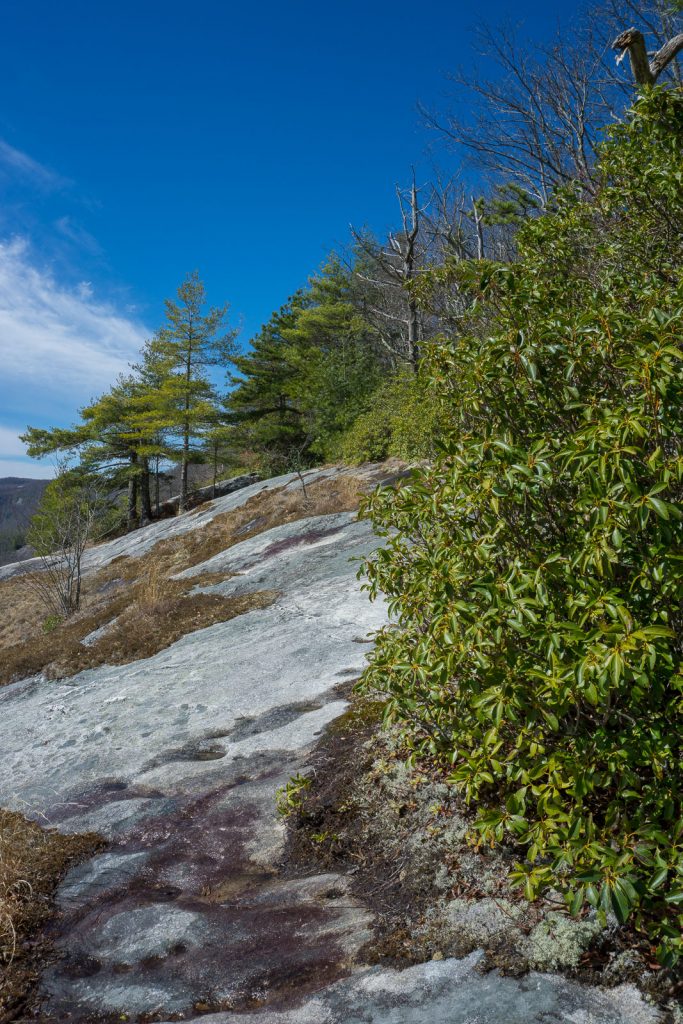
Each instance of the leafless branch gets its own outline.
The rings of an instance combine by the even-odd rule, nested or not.
[[[47,494],[31,523],[30,540],[40,560],[40,569],[26,574],[27,584],[38,596],[50,614],[66,619],[79,609],[81,597],[82,561],[86,545],[93,535],[95,526],[104,504],[102,495],[93,484],[66,485],[66,468],[63,463],[53,484],[55,497]]]

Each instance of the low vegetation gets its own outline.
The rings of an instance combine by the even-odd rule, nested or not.
[[[352,894],[374,913],[373,935],[361,954],[365,962],[402,966],[483,951],[485,968],[517,976],[532,970],[559,970],[586,983],[610,986],[633,981],[660,1003],[667,1005],[678,989],[676,974],[661,968],[653,957],[649,940],[632,927],[603,926],[588,908],[574,918],[567,914],[560,893],[552,890],[529,905],[513,877],[516,850],[514,843],[476,844],[471,834],[476,812],[444,778],[438,759],[423,759],[415,766],[406,765],[405,747],[398,728],[379,730],[384,704],[356,695],[347,714],[336,720],[314,750],[307,768],[279,792],[279,807],[287,825],[288,842],[285,862],[289,871],[331,871],[347,874]]]
[[[103,841],[95,834],[65,835],[45,829],[18,813],[0,809],[0,1021],[13,1020],[20,1013],[39,976],[41,962],[46,952],[45,943],[36,941],[35,936],[53,914],[52,897],[58,883],[70,866],[103,848]]]
[[[414,462],[433,458],[442,429],[439,406],[433,402],[426,379],[420,375],[401,373],[383,383],[372,396],[368,409],[358,416],[338,444],[337,453],[345,461],[354,464],[370,461],[379,461],[392,457]]]

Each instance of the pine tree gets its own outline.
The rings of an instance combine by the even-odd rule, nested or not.
[[[149,457],[156,451],[155,424],[148,422],[148,411],[155,397],[147,384],[137,373],[125,376],[121,375],[111,390],[89,406],[80,411],[92,439],[91,443],[83,452],[81,458],[83,464],[99,471],[108,466],[110,471],[123,463],[128,464],[124,474],[127,481],[128,494],[127,511],[127,522],[129,530],[150,521],[152,517],[150,486]]]
[[[150,343],[150,352],[165,369],[157,395],[159,406],[168,427],[179,435],[181,474],[179,512],[186,508],[188,487],[188,467],[194,448],[212,419],[216,399],[215,392],[208,375],[208,368],[226,361],[234,352],[235,330],[225,328],[228,306],[212,307],[205,313],[206,296],[204,286],[196,271],[187,277],[178,289],[178,301],[166,300],[166,323]]]
[[[147,341],[142,351],[142,360],[133,367],[140,383],[131,397],[131,425],[137,434],[146,468],[147,488],[151,500],[152,473],[154,482],[154,504],[157,517],[160,509],[160,486],[161,464],[179,458],[179,453],[172,427],[176,416],[169,402],[169,397],[164,385],[168,376],[172,371],[172,363],[164,354],[156,350],[153,341]]]
[[[151,394],[142,380],[136,375],[120,376],[109,391],[80,410],[81,421],[72,427],[46,429],[29,427],[23,437],[30,456],[43,457],[47,455],[70,456],[78,455],[81,472],[102,477],[106,485],[114,489],[123,486],[127,488],[127,524],[129,530],[151,518],[151,504],[149,496],[149,475],[147,459],[154,443],[153,436],[141,413],[144,403],[149,404]]]
[[[300,368],[292,364],[285,333],[295,325],[297,314],[305,301],[303,293],[299,291],[276,313],[251,342],[250,351],[233,357],[231,361],[237,372],[229,375],[228,381],[233,387],[227,399],[229,421],[235,426],[236,443],[244,450],[256,452],[264,466],[276,471],[286,467],[291,451],[299,448],[305,441],[306,433],[301,410],[298,402],[294,400],[295,380]]]
[[[367,404],[369,397],[381,380],[383,368],[371,327],[355,307],[351,275],[334,256],[310,282],[308,288],[297,292],[271,319],[251,344],[251,351],[231,359],[239,374],[229,378],[234,387],[228,398],[229,413],[244,447],[256,450],[269,469],[282,471],[336,456],[341,436]]]

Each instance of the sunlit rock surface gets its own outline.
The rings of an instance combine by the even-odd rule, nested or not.
[[[217,570],[232,577],[212,588],[228,595],[272,588],[281,594],[272,606],[193,633],[151,658],[126,665],[93,669],[56,684],[35,677],[0,690],[0,803],[70,831],[97,830],[112,841],[106,852],[72,871],[59,890],[60,919],[53,932],[59,957],[42,979],[47,1019],[83,1022],[95,1014],[176,1016],[223,1023],[243,1019],[254,1024],[534,1024],[645,1024],[659,1018],[631,987],[602,991],[541,974],[516,981],[477,971],[478,957],[429,963],[400,972],[363,966],[359,951],[370,935],[371,915],[350,896],[346,879],[335,874],[291,879],[277,871],[285,833],[274,809],[275,790],[305,765],[308,752],[320,733],[345,707],[339,686],[361,673],[370,632],[386,621],[382,602],[371,604],[358,587],[356,561],[377,544],[368,525],[348,513],[302,519],[246,540],[184,574]],[[159,540],[202,525],[268,487],[301,485],[294,476],[229,494],[196,513],[160,523],[89,552],[89,568],[100,567],[118,555],[141,555]]]
[[[258,1012],[246,1018],[242,1014],[223,1013],[201,1017],[204,1024],[231,1024],[248,1018],[249,1024],[602,1024],[619,1021],[649,1024],[658,1017],[641,1000],[637,991],[629,985],[602,991],[586,988],[561,978],[533,973],[522,979],[503,978],[496,972],[482,974],[478,969],[482,956],[476,952],[461,960],[432,961],[400,971],[376,968],[356,971],[352,976],[328,987],[292,1010]]]

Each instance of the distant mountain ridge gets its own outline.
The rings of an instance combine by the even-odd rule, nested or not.
[[[32,551],[25,547],[26,534],[31,517],[36,510],[48,481],[46,480],[15,477],[0,478],[0,565],[30,557]]]

